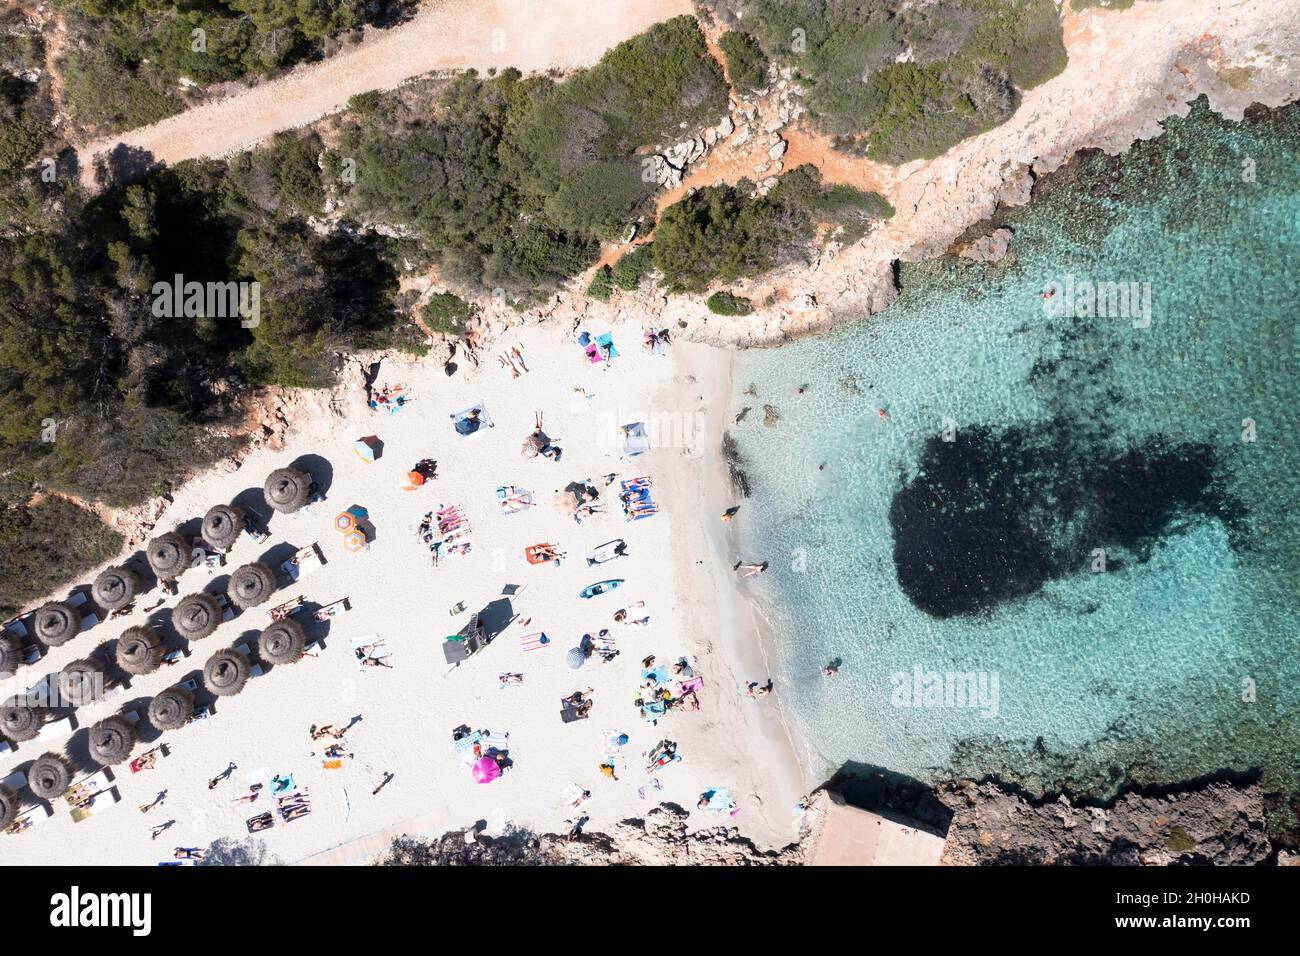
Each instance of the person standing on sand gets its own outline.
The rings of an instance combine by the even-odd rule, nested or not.
[[[217,776],[209,780],[208,785],[208,789],[215,789],[218,784],[229,777],[237,768],[235,762],[230,762],[225,770]]]
[[[172,819],[151,828],[151,839],[155,840],[164,832],[172,827],[176,822],[176,820]]]

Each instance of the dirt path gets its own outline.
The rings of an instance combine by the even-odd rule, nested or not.
[[[691,0],[443,0],[428,6],[409,22],[384,32],[375,31],[359,46],[233,96],[200,106],[147,127],[84,144],[78,151],[83,184],[94,188],[94,156],[122,146],[146,152],[156,161],[172,164],[188,158],[223,156],[245,149],[280,131],[304,126],[344,107],[350,96],[373,89],[390,89],[415,76],[433,71],[515,67],[525,72],[573,69],[595,63],[607,49],[666,19],[693,11]]]

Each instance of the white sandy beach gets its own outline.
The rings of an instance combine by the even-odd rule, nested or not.
[[[285,862],[364,863],[399,833],[434,834],[486,821],[490,833],[510,824],[559,831],[576,816],[561,797],[571,783],[592,791],[581,811],[595,830],[669,800],[690,809],[697,826],[734,825],[761,845],[782,846],[795,838],[793,805],[804,789],[775,701],[746,698],[741,682],[767,678],[750,612],[735,581],[718,514],[730,501],[718,449],[729,386],[730,353],[678,342],[662,357],[643,352],[639,324],[613,328],[620,355],[609,368],[589,364],[570,334],[551,327],[527,326],[507,341],[520,343],[530,372],[515,380],[486,349],[480,369],[464,366],[450,379],[436,363],[384,361],[376,384],[404,383],[414,400],[396,415],[369,411],[360,392],[335,416],[315,416],[278,451],[258,449],[235,471],[214,470],[182,487],[154,534],[197,519],[214,503],[251,501],[270,521],[268,542],[241,537],[221,570],[191,569],[180,578],[180,596],[201,589],[219,592],[236,566],[263,558],[275,568],[294,549],[317,541],[328,563],[192,645],[181,663],[138,678],[117,698],[78,709],[79,729],[120,709],[144,712],[150,696],[197,673],[216,648],[255,641],[272,605],[302,593],[313,606],[348,597],[353,609],[324,625],[303,616],[320,656],[265,670],[236,697],[218,698],[211,718],[160,736],[143,722],[138,754],[160,740],[170,752],[153,770],[133,775],[124,763],[111,771],[122,801],[76,824],[62,800],[38,828],[0,839],[5,864],[156,863],[171,858],[174,847],[204,847],[219,837],[246,838],[245,820],[272,807],[266,793],[252,806],[231,805],[254,782],[285,773],[311,795],[311,815],[259,834],[270,854]],[[704,680],[698,713],[670,712],[652,727],[635,708],[642,658],[651,653],[664,665],[686,655]],[[509,584],[521,589],[511,602],[520,618],[477,655],[449,672],[441,642]],[[274,514],[261,503],[261,484],[271,469],[306,459],[329,499],[295,515]],[[478,785],[453,749],[451,731],[459,724],[508,735],[513,769],[494,782]],[[434,566],[415,532],[423,514],[454,503],[470,520],[472,551]],[[19,691],[147,618],[139,612],[99,625],[22,671],[5,690]],[[651,477],[659,514],[629,523],[601,474]],[[581,478],[600,486],[607,511],[578,525],[552,505],[558,489]],[[343,770],[326,770],[307,731],[311,723],[345,725],[356,714],[362,719],[347,735]],[[366,507],[377,533],[367,552],[346,554],[333,517],[354,504]],[[610,627],[622,653],[609,664],[593,657],[577,672],[564,659],[582,634]],[[622,460],[617,425],[639,420],[651,425],[656,447],[633,461]],[[519,452],[538,409],[563,456],[559,463]],[[455,434],[449,415],[481,400],[496,425],[467,439]],[[654,790],[641,755],[663,738],[676,741],[683,759],[657,772],[663,790]],[[383,639],[393,668],[359,668],[350,645],[372,633]],[[537,506],[518,515],[502,515],[495,494],[500,484],[533,490]],[[560,697],[593,687],[592,717],[567,725],[560,720]],[[414,492],[400,490],[401,475],[425,456],[437,459],[439,479]],[[702,790],[725,786],[740,806],[738,816],[694,809]],[[610,729],[628,734],[614,782],[597,772]],[[630,556],[590,569],[583,558],[593,547],[621,536]],[[569,556],[560,566],[527,564],[524,546],[553,541]],[[52,747],[33,740],[0,759],[6,777]],[[613,612],[641,600],[652,620],[644,629],[614,623]],[[354,440],[373,433],[384,442],[380,460],[366,464],[352,449]],[[612,594],[579,600],[580,589],[607,577],[627,580]],[[81,729],[63,743],[85,772],[93,769]],[[524,653],[519,636],[545,630],[553,646]],[[177,597],[147,619],[180,644],[165,620]],[[500,672],[523,672],[523,686],[499,686]],[[212,790],[206,784],[232,761],[238,768]],[[176,824],[152,841],[149,828],[170,820]],[[165,790],[165,800],[145,814],[139,809]],[[136,601],[141,609],[158,597],[155,589]],[[394,776],[378,795],[371,794],[387,772]],[[448,615],[463,600],[466,613]]]

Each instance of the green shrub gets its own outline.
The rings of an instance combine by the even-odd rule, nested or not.
[[[752,302],[747,298],[724,291],[719,291],[711,295],[706,301],[707,308],[714,314],[726,316],[743,316],[753,313]]]
[[[811,118],[822,130],[864,146],[873,158],[894,163],[937,156],[968,136],[990,129],[1007,119],[1019,105],[1021,91],[1040,84],[1065,69],[1066,56],[1057,9],[1052,0],[953,0],[943,3],[916,4],[893,0],[848,4],[830,0],[739,0],[744,19],[768,54],[799,72]],[[796,49],[792,37],[802,37],[803,51]]]
[[[728,31],[720,38],[719,45],[726,58],[728,73],[734,89],[742,93],[752,93],[766,88],[769,61],[757,42],[751,35],[742,32]]]
[[[636,290],[642,278],[654,270],[653,251],[653,243],[643,243],[624,254],[614,265],[612,272],[613,283],[619,288],[628,291]]]
[[[662,274],[669,291],[702,292],[715,280],[727,282],[760,274],[806,250],[812,233],[812,221],[804,208],[768,195],[757,199],[749,196],[754,184],[742,179],[740,183],[702,189],[665,209],[656,230],[653,255],[655,267]]]
[[[656,230],[653,248],[653,264],[663,275],[669,291],[703,292],[714,281],[730,282],[759,274],[808,252],[815,222],[830,222],[848,230],[864,231],[871,222],[894,211],[882,197],[845,186],[823,186],[816,168],[806,164],[785,174],[765,197],[751,197],[752,183],[743,180],[735,185],[702,189],[666,209]]]
[[[266,213],[280,213],[301,217],[320,212],[324,202],[324,194],[318,162],[323,146],[315,132],[277,134],[266,147],[239,154],[230,160],[226,180],[228,199],[249,203]]]
[[[595,273],[587,290],[587,295],[602,301],[608,301],[612,297],[614,285],[613,274],[609,266],[601,266]]]
[[[127,129],[151,124],[181,111],[184,105],[180,98],[164,87],[155,70],[143,65],[131,66],[111,49],[100,47],[88,47],[71,53],[60,61],[64,80],[65,107],[70,120],[78,129],[90,133]]]
[[[467,323],[475,313],[474,307],[454,294],[448,293],[437,293],[432,296],[422,309],[422,318],[426,326],[433,332],[451,336],[458,336],[463,334]]]
[[[1196,846],[1196,842],[1185,829],[1179,826],[1172,826],[1169,831],[1166,840],[1166,846],[1170,851],[1184,852],[1194,850]]]
[[[379,91],[372,90],[357,94],[349,98],[347,105],[348,110],[360,116],[371,116],[380,113],[382,97]]]

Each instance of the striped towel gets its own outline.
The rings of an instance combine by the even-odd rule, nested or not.
[[[482,738],[484,745],[489,748],[504,752],[510,750],[508,733],[492,733]]]
[[[544,632],[536,632],[520,636],[521,646],[524,651],[531,651],[550,646],[551,642]]]

